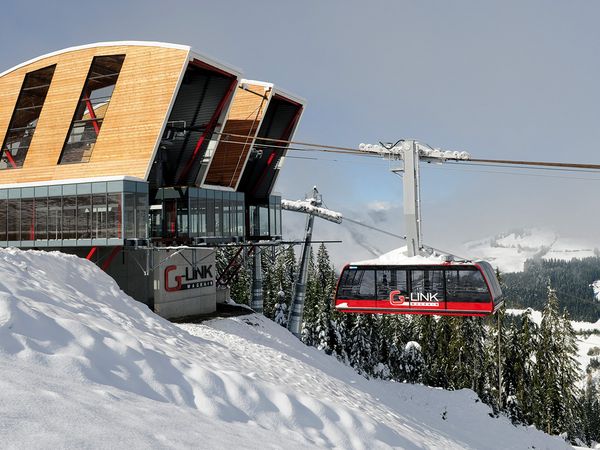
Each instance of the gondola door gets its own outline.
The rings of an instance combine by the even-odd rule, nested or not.
[[[386,309],[408,309],[410,306],[409,300],[408,279],[408,273],[406,270],[393,268],[378,268],[376,272],[377,280],[377,308]]]
[[[427,312],[442,311],[446,310],[446,303],[444,281],[444,271],[440,269],[425,268],[421,269],[412,269],[410,272],[410,297],[409,295],[410,309],[413,311]]]

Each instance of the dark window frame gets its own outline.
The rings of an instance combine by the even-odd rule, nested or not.
[[[104,120],[107,114],[126,58],[126,54],[117,54],[113,55],[100,55],[93,58],[74,112],[68,132],[57,163],[58,165],[77,164],[88,163],[91,159],[92,154],[99,137]],[[108,87],[112,87],[110,95],[98,98],[104,98],[106,107],[102,117],[96,117],[96,112],[94,109],[93,101],[98,99],[91,97],[94,90],[91,82],[107,77],[114,77],[114,84],[103,86],[96,90],[104,89]],[[95,70],[99,70],[98,67],[102,58],[120,59],[120,64],[116,72],[98,76],[92,76]],[[73,142],[69,142],[73,137],[77,135],[74,130],[81,128],[81,138],[77,141]],[[89,149],[78,149],[77,144],[84,143],[90,144]],[[92,124],[92,128],[94,132],[90,137],[86,137],[89,124]],[[91,109],[88,113],[90,118],[85,118],[85,111]],[[93,117],[89,112],[94,112]],[[87,150],[89,154],[85,156]],[[81,153],[78,158],[78,153]]]
[[[444,303],[451,302],[478,303],[492,303],[492,296],[489,285],[486,280],[486,274],[475,266],[453,266],[449,267],[429,266],[349,266],[344,268],[335,297],[340,300],[367,300],[386,301],[387,299],[380,295],[377,281],[379,271],[402,271],[406,273],[406,287],[409,295],[414,291],[413,286],[413,271],[420,271],[427,272],[430,271],[437,271],[441,272],[442,279],[441,280],[443,298],[439,300]],[[485,293],[481,293],[480,298],[469,298],[465,297],[454,299],[449,296],[447,279],[448,273],[453,272],[466,271],[479,274],[482,285],[486,289]],[[373,297],[360,297],[352,294],[353,287],[356,282],[355,278],[359,272],[366,270],[373,270],[375,278],[375,292]],[[350,295],[343,295],[344,291],[350,291]]]
[[[7,155],[6,167],[0,166],[0,170],[15,169],[19,169],[23,167],[41,115],[43,110],[56,68],[56,63],[25,74],[7,129],[4,139],[0,148],[0,162]],[[15,121],[19,120],[19,112],[34,110],[38,110],[37,113],[26,122],[28,125],[15,127]],[[36,90],[43,89],[38,95],[42,103],[32,106],[19,106],[27,101],[27,95]],[[48,70],[51,73],[42,75],[48,78],[47,83],[31,86],[27,86],[35,80],[35,75]],[[23,136],[19,139],[14,139],[19,142],[19,147],[9,149],[9,140],[11,135],[18,135],[23,131]],[[19,155],[16,159],[11,152],[16,149],[18,154],[23,153],[22,157]],[[21,145],[23,141],[27,141],[26,145]],[[26,136],[27,131],[32,132]],[[35,125],[30,125],[31,123],[35,123]]]

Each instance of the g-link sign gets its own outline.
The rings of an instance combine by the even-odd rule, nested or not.
[[[212,286],[214,282],[213,280],[212,265],[204,265],[197,267],[169,265],[164,268],[164,281],[165,291],[172,292],[191,289],[195,289]]]
[[[411,293],[409,297],[402,295],[401,291],[395,290],[390,292],[389,299],[390,304],[394,306],[405,307],[413,307],[415,306],[430,307],[434,308],[439,307],[438,293]]]

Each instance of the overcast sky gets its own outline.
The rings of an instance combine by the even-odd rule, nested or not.
[[[600,2],[586,1],[325,1],[154,1],[48,2],[4,0],[0,20],[0,71],[36,56],[73,45],[112,40],[148,40],[181,43],[242,69],[245,77],[272,82],[307,99],[307,108],[295,138],[299,140],[345,146],[411,137],[439,147],[469,151],[474,157],[598,163],[600,93],[598,79],[600,72]],[[460,243],[516,228],[545,226],[567,236],[582,237],[600,247],[598,230],[600,182],[593,172],[573,175],[542,170],[537,176],[525,176],[516,170],[480,169],[445,165],[422,168],[424,234],[427,244],[453,250]],[[389,162],[326,154],[289,154],[320,159],[287,159],[276,189],[289,199],[298,198],[316,184],[324,195],[326,204],[356,219],[367,220],[391,231],[403,234],[401,179],[389,172]],[[378,251],[390,250],[402,243],[382,235],[318,222],[315,239],[343,238],[346,242],[334,250],[337,259],[361,259],[370,253],[356,242]],[[300,237],[303,219],[286,214],[288,237]]]

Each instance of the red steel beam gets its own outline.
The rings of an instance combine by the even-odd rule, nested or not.
[[[251,193],[254,196],[267,175],[270,167],[274,160],[276,155],[277,149],[273,149],[267,161],[267,164],[262,173],[260,177],[256,183]],[[282,134],[279,140],[287,140],[298,121],[302,110],[302,106],[300,106],[297,111],[295,115],[290,122]],[[286,149],[281,149],[283,155],[286,153]]]
[[[102,270],[106,271],[109,267],[113,260],[121,250],[123,246],[117,246],[113,248],[113,249],[106,260],[101,266]]]
[[[97,250],[97,247],[95,246],[93,247],[92,247],[90,251],[86,257],[87,260],[90,261],[91,261],[91,259]]]
[[[236,261],[239,255],[242,251],[244,247],[240,247],[228,264],[227,266],[221,274],[217,279],[217,283],[218,285],[221,280],[227,273],[234,264]]]
[[[13,167],[13,168],[17,168],[17,166],[15,162],[9,149],[6,149],[4,153],[6,156],[9,162]]]
[[[87,108],[96,134],[96,136],[99,134],[100,128],[94,109],[89,97],[89,93],[86,93],[85,99],[86,105]]]

